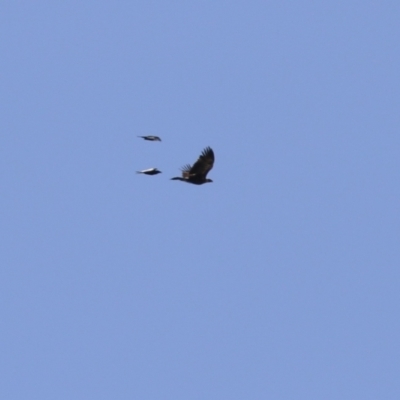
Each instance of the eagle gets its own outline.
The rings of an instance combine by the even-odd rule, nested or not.
[[[148,136],[137,136],[139,137],[145,139],[143,140],[154,141],[161,141],[161,138],[157,136],[150,135]]]
[[[188,164],[181,168],[182,173],[182,177],[175,177],[170,180],[178,180],[194,184],[199,185],[210,182],[214,182],[210,179],[206,178],[207,174],[213,167],[214,161],[215,159],[213,150],[209,147],[206,147],[201,154],[196,162],[192,166],[188,165]]]
[[[140,171],[136,171],[137,173],[149,175],[155,175],[161,173],[161,171],[156,168],[151,168],[143,170]]]

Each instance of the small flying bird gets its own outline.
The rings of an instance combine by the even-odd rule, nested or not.
[[[213,167],[214,161],[215,159],[213,150],[209,147],[206,147],[201,154],[197,161],[191,166],[187,164],[181,169],[182,173],[182,177],[175,177],[170,180],[178,180],[194,184],[199,185],[210,182],[214,182],[210,179],[206,178],[207,174]]]
[[[136,171],[137,173],[142,174],[151,175],[155,175],[163,172],[161,172],[161,171],[156,168],[151,168],[143,170],[139,171]]]
[[[157,136],[154,136],[151,135],[147,136],[137,136],[139,137],[145,139],[143,140],[154,141],[161,141],[161,138]]]

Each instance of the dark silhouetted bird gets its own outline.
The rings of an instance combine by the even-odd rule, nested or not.
[[[155,175],[163,172],[160,171],[156,168],[151,168],[149,169],[142,170],[140,171],[135,171],[138,173],[149,175]]]
[[[206,177],[208,173],[213,167],[214,161],[215,159],[213,150],[209,147],[206,147],[201,154],[197,161],[192,166],[186,165],[181,169],[182,173],[182,177],[175,177],[170,180],[178,180],[190,183],[199,185],[210,182],[214,182],[211,179],[207,179]]]
[[[161,138],[157,136],[153,136],[152,135],[148,136],[137,136],[139,137],[149,141],[161,141]]]

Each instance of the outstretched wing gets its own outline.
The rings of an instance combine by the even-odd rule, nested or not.
[[[190,164],[188,164],[184,165],[181,169],[182,173],[182,177],[185,178],[189,178],[190,174],[190,172],[191,168],[192,168]]]
[[[215,159],[213,150],[209,147],[206,147],[203,151],[198,159],[188,171],[187,166],[185,166],[183,170],[183,174],[187,174],[191,176],[195,175],[204,177],[205,178],[210,170],[213,168],[214,161]]]
[[[161,141],[161,138],[157,136],[149,135],[145,136],[137,136],[146,140],[153,141]]]

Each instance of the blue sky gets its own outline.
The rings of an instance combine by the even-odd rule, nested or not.
[[[400,346],[400,221],[399,206],[400,98],[399,3],[395,1],[170,1],[96,1],[5,1],[0,7],[1,93],[0,114],[0,200],[1,270],[0,289],[1,397],[5,399],[341,399],[400,399]],[[209,176],[214,182],[200,187],[170,180],[184,164],[194,162],[204,147],[212,146],[217,159]],[[136,175],[135,170],[157,166],[163,173],[156,176]],[[161,135],[162,143],[145,142],[136,135]]]

